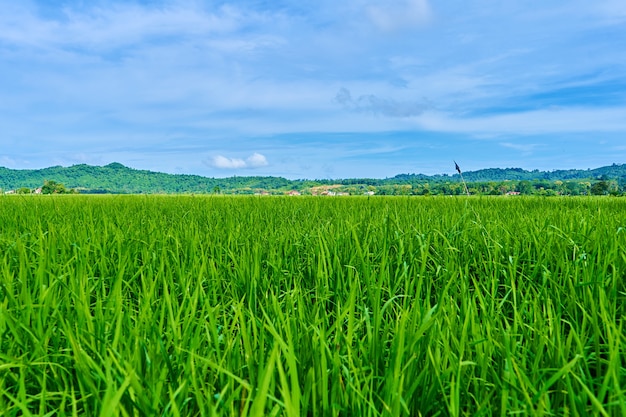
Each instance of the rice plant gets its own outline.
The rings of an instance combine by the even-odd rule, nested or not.
[[[626,200],[603,198],[491,198],[135,196],[3,196],[0,201],[0,409],[6,416],[148,416],[297,416],[626,415]]]

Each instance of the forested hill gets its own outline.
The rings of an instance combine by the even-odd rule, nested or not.
[[[281,187],[286,185],[290,182],[284,178],[268,177],[235,177],[224,179],[217,179],[194,175],[169,174],[150,171],[133,169],[118,163],[113,163],[103,166],[94,166],[83,164],[67,167],[57,166],[36,170],[14,170],[0,167],[0,190],[14,190],[24,187],[33,189],[42,186],[46,180],[50,180],[64,184],[66,188],[76,189],[81,192],[94,193],[210,193],[220,190],[228,190],[234,187],[239,188],[254,188]]]
[[[345,186],[360,185],[361,189],[368,186],[373,187],[399,186],[405,184],[433,184],[454,183],[459,182],[459,175],[443,175],[403,174],[384,179],[372,179],[360,178],[337,180],[290,180],[279,177],[263,177],[255,176],[247,177],[211,178],[195,175],[169,174],[130,168],[118,163],[113,163],[103,166],[93,166],[84,164],[67,167],[57,166],[35,170],[16,170],[0,167],[0,189],[4,191],[26,188],[34,189],[43,185],[46,180],[64,184],[65,187],[88,193],[205,193],[230,192],[248,193],[277,190],[302,190],[318,186],[327,186],[337,184]],[[509,181],[539,181],[612,180],[620,184],[626,183],[626,164],[614,165],[588,170],[528,171],[517,168],[494,168],[463,172],[464,179],[469,183]]]
[[[584,180],[598,180],[602,179],[611,180],[626,180],[626,164],[614,164],[612,165],[593,169],[581,170],[575,169],[565,170],[543,171],[535,170],[529,171],[519,168],[491,168],[474,171],[463,172],[464,179],[468,182],[511,181],[515,180],[519,181],[524,180],[530,181],[545,180],[549,181]],[[401,180],[412,179],[436,181],[447,180],[451,178],[459,178],[459,173],[452,176],[440,175],[428,176],[420,174],[400,174],[391,179]]]

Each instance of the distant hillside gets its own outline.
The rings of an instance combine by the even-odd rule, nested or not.
[[[615,164],[594,169],[582,170],[573,169],[568,170],[541,171],[537,170],[528,171],[520,168],[491,168],[474,171],[463,172],[464,179],[468,182],[476,182],[525,180],[530,181],[544,180],[551,181],[582,180],[586,179],[593,180],[598,180],[602,179],[611,180],[619,180],[626,181],[626,164]],[[460,174],[455,174],[451,176],[443,175],[428,176],[420,174],[401,174],[392,178],[398,180],[412,180],[448,181],[451,179],[458,179]]]
[[[93,166],[84,164],[67,167],[57,166],[36,170],[16,170],[0,167],[0,187],[3,191],[14,190],[24,187],[32,189],[42,186],[45,180],[52,180],[83,193],[213,193],[219,192],[249,194],[266,190],[271,191],[301,190],[315,186],[335,184],[346,186],[359,186],[361,190],[368,186],[383,187],[432,183],[459,183],[459,174],[445,175],[402,174],[391,178],[381,179],[360,178],[337,180],[290,180],[280,177],[234,177],[218,179],[194,175],[168,174],[130,168],[118,163],[112,163],[104,166]],[[620,184],[626,184],[626,164],[614,165],[588,170],[527,171],[519,168],[493,168],[464,172],[464,179],[469,183],[476,183],[510,181],[525,181],[612,180]]]
[[[512,168],[506,169],[484,169],[464,174],[465,181],[490,181],[513,180],[540,180],[557,181],[592,179],[598,180],[602,179],[613,180],[626,179],[626,164],[619,165],[615,164],[590,170],[577,170],[573,169],[569,170],[541,171],[536,170],[528,171],[521,169]]]
[[[220,190],[226,191],[234,187],[241,188],[264,188],[270,180],[272,186],[284,185],[288,180],[281,178],[255,177],[236,177],[225,179],[217,179],[194,175],[169,174],[150,171],[133,169],[118,163],[113,163],[103,166],[94,166],[83,164],[67,167],[57,166],[36,170],[14,170],[0,167],[0,188],[4,190],[11,190],[25,187],[33,189],[42,185],[45,180],[53,180],[63,184],[68,188],[73,188],[85,193],[210,193]]]

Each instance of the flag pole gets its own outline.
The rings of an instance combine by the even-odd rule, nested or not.
[[[463,177],[462,174],[461,170],[458,164],[454,161],[455,165],[455,168],[459,174],[464,186],[467,196],[470,196],[467,186]]]

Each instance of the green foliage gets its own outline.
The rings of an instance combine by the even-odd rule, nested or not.
[[[609,184],[605,180],[601,180],[593,185],[591,188],[591,194],[596,195],[604,195],[608,193],[609,189]]]
[[[626,415],[626,245],[625,200],[604,198],[467,198],[353,197],[93,196],[54,196],[47,198],[0,197],[0,409],[6,415],[318,416],[517,415]]]
[[[41,188],[41,193],[44,194],[66,194],[70,192],[65,188],[65,186],[64,185],[55,181],[50,180],[46,180]]]

